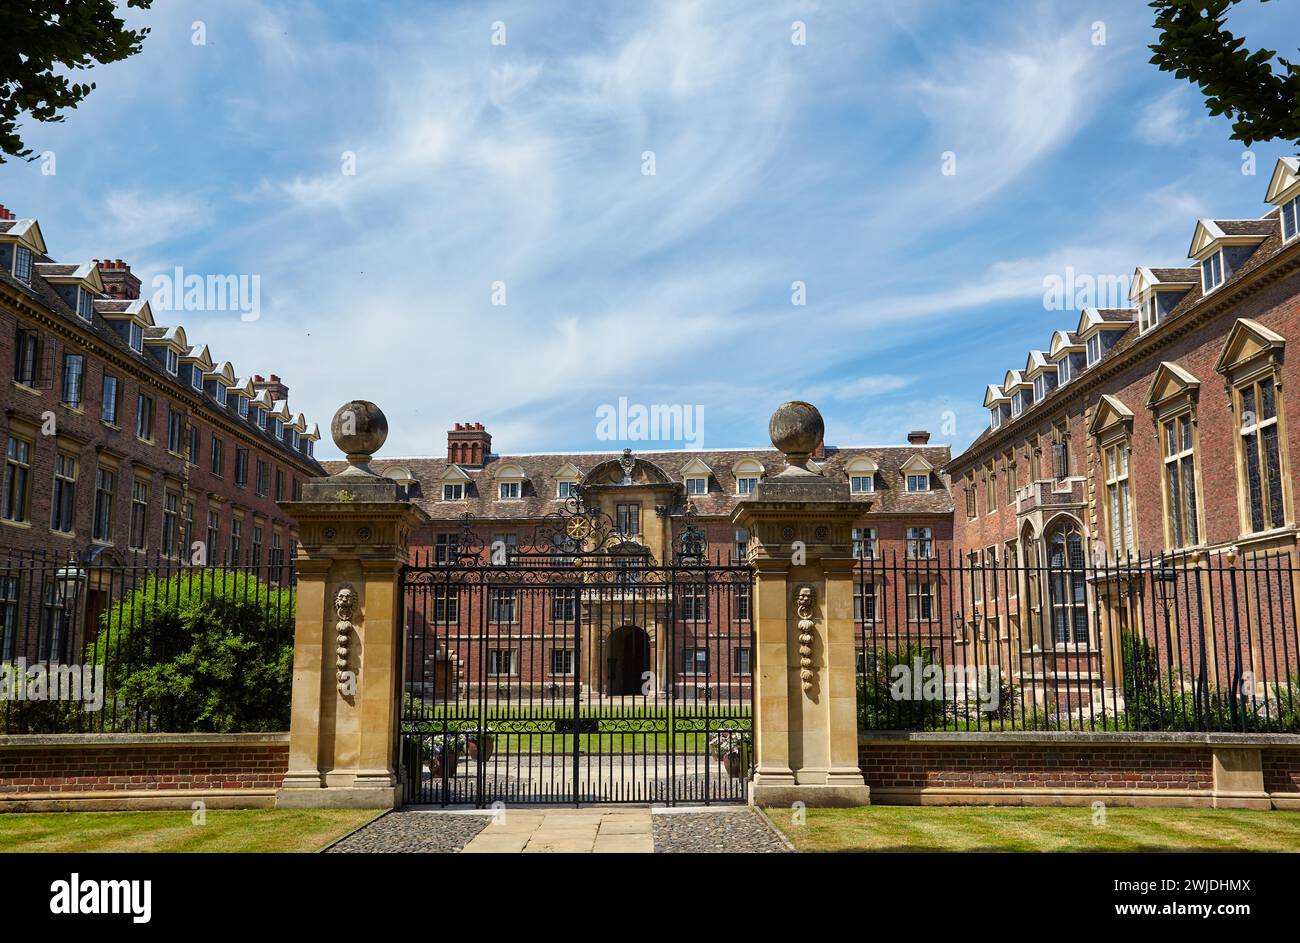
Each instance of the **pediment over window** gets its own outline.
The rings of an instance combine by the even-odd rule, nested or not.
[[[554,476],[557,481],[576,481],[582,479],[582,472],[573,463],[566,463],[556,471]]]
[[[1230,374],[1241,369],[1256,366],[1264,362],[1280,362],[1286,343],[1285,338],[1254,320],[1242,318],[1237,320],[1229,333],[1215,367],[1217,373]]]
[[[855,458],[846,464],[845,469],[845,473],[850,476],[875,474],[879,469],[878,464],[869,458],[863,456]]]
[[[1285,202],[1300,192],[1300,158],[1292,156],[1287,156],[1279,159],[1272,174],[1265,198],[1266,202],[1276,205]]]
[[[472,480],[470,476],[457,465],[449,464],[438,480],[443,483],[466,483]]]
[[[383,476],[404,485],[414,484],[416,480],[413,476],[409,467],[401,465],[387,467],[383,472]]]
[[[983,405],[987,408],[992,408],[997,405],[1009,402],[1009,396],[1003,393],[1002,388],[997,385],[990,384],[986,388],[986,393]]]
[[[500,481],[508,481],[512,480],[521,481],[528,477],[524,469],[516,463],[505,463],[495,471],[494,478]]]
[[[1200,382],[1197,378],[1176,363],[1167,361],[1161,363],[1154,374],[1145,405],[1149,409],[1180,397],[1194,399],[1198,394]]]
[[[631,455],[630,452],[622,458],[610,459],[597,464],[582,480],[582,487],[629,485],[674,485],[673,481],[663,470],[653,463]]]
[[[899,467],[901,472],[914,474],[929,473],[933,471],[934,467],[923,455],[918,453],[913,455]]]
[[[1122,428],[1126,431],[1131,430],[1134,417],[1134,413],[1113,395],[1103,394],[1100,399],[1088,428],[1090,434],[1097,437],[1103,437],[1108,433],[1117,431]]]
[[[735,477],[761,477],[765,470],[763,465],[755,459],[751,458],[746,458],[741,460],[734,465],[732,470]]]
[[[690,477],[706,477],[712,475],[712,469],[707,464],[697,457],[692,459],[683,466],[681,470],[681,474],[683,478]]]

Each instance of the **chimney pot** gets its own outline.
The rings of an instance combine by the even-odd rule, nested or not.
[[[928,445],[930,438],[930,433],[926,430],[913,430],[908,433],[907,437],[909,444],[916,445]]]
[[[0,204],[0,220],[13,220],[15,217],[14,213],[7,208],[2,204]]]

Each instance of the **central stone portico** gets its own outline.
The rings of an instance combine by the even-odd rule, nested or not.
[[[757,766],[750,792],[750,803],[766,805],[849,806],[869,804],[869,793],[858,764],[853,596],[852,526],[862,511],[861,503],[850,501],[847,482],[822,477],[809,457],[824,433],[821,415],[808,403],[783,404],[773,415],[769,427],[773,444],[787,456],[788,469],[759,483],[752,499],[740,503],[731,519],[750,532],[749,560],[755,569],[755,749]]]

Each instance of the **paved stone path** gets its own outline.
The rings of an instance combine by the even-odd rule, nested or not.
[[[538,811],[522,809],[501,813],[464,847],[464,853],[649,853],[654,851],[651,810],[647,809],[563,809]]]
[[[755,810],[740,806],[704,810],[648,808],[506,808],[496,812],[428,810],[397,811],[385,815],[334,845],[328,852],[521,853],[782,852],[791,850]]]

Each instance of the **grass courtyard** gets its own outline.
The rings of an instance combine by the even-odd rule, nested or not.
[[[1091,808],[1021,808],[873,806],[844,809],[806,809],[804,824],[796,824],[791,809],[769,807],[763,812],[802,852],[1164,852],[1300,852],[1300,812],[1191,809],[1106,808],[1103,821]]]
[[[207,810],[204,824],[194,824],[191,811],[24,813],[0,814],[0,853],[31,852],[313,852],[378,815],[371,810],[265,810]]]

